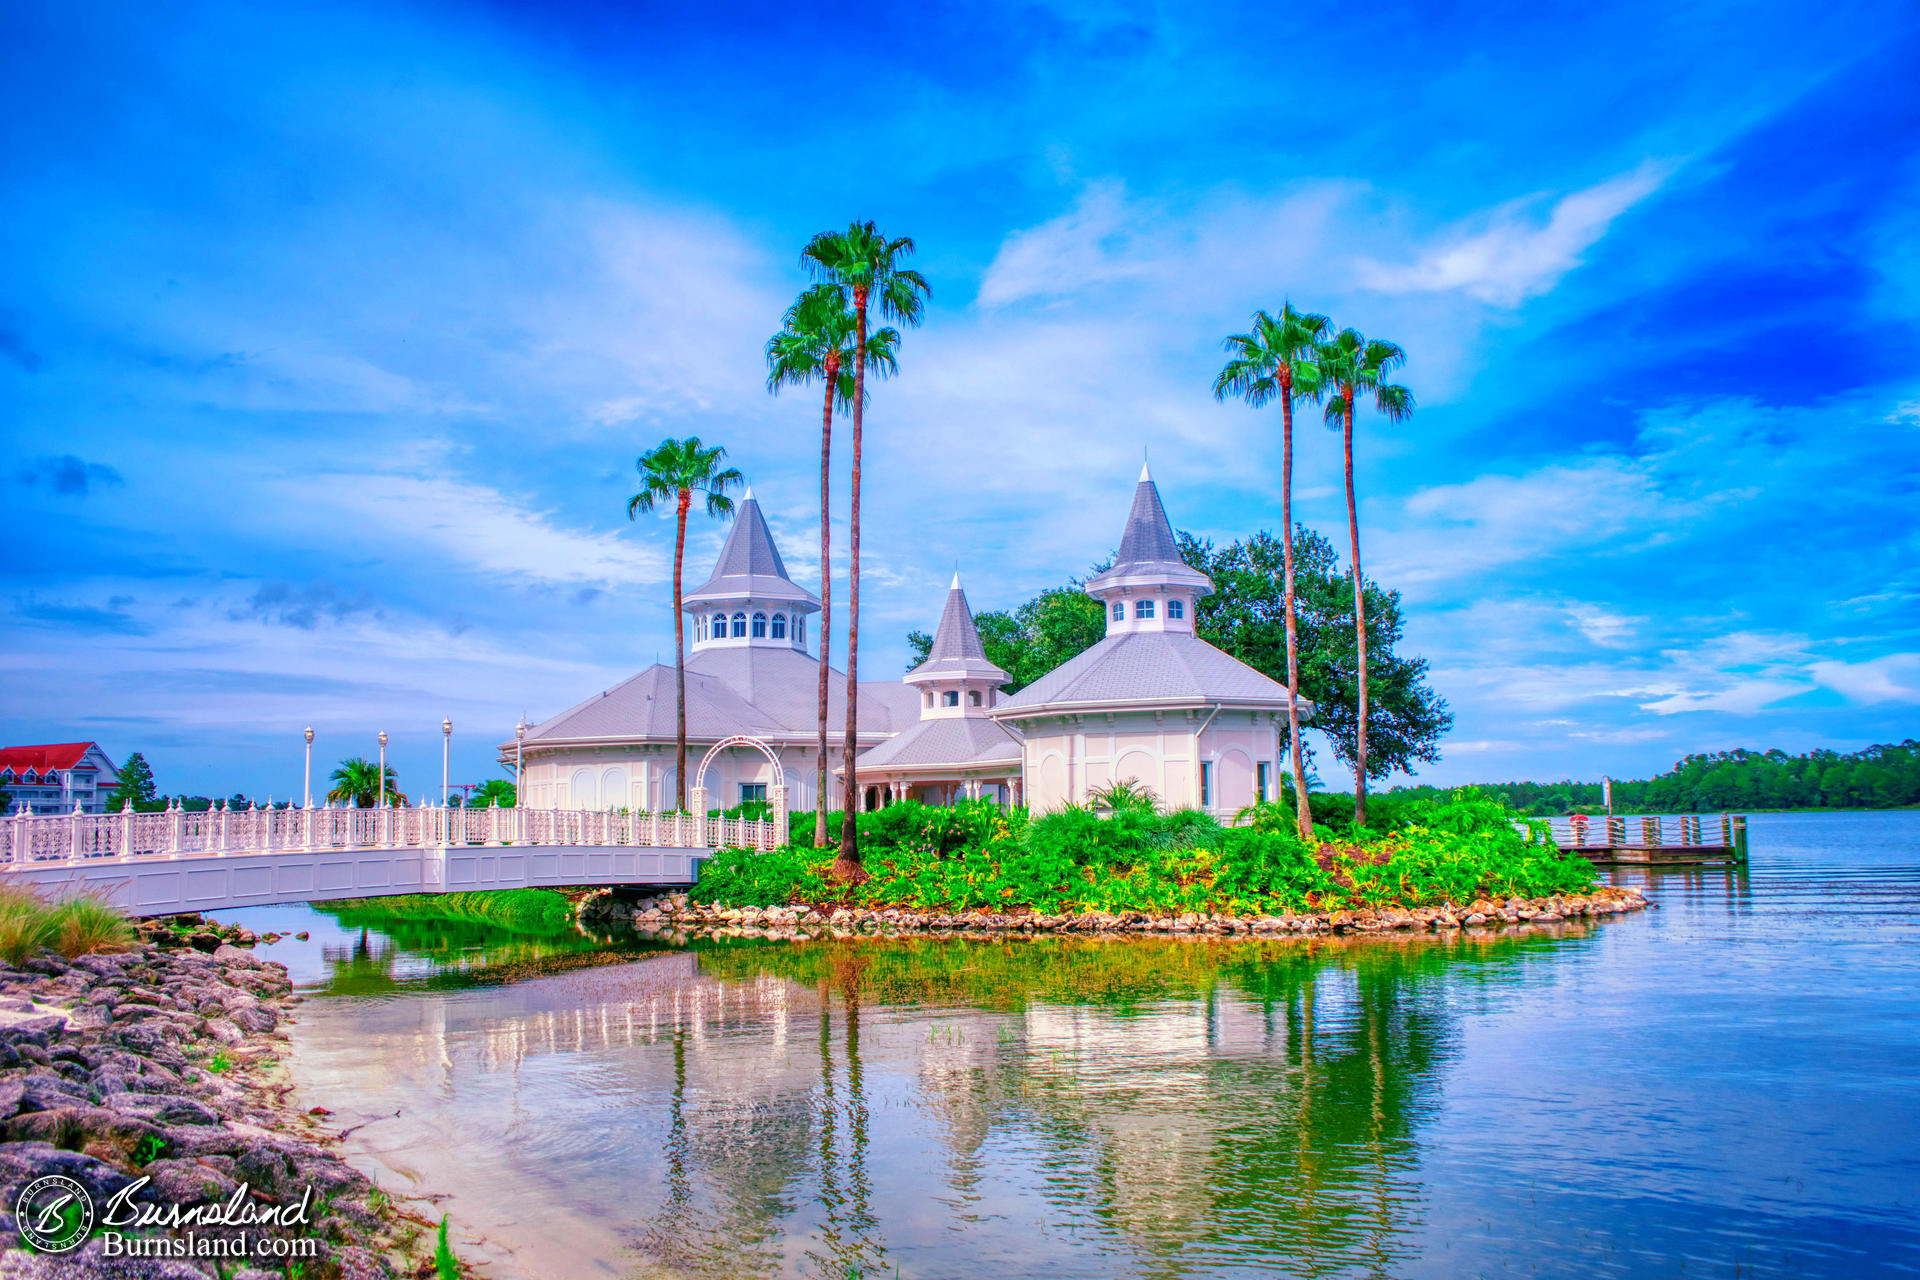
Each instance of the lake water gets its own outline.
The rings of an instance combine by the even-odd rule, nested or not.
[[[649,950],[586,939],[543,939],[274,908],[235,914],[254,928],[309,928],[312,940],[268,948],[310,992],[293,1033],[302,1097],[359,1124],[348,1146],[392,1188],[439,1193],[467,1247],[500,1276],[1118,1277],[1313,1276],[1901,1276],[1920,1270],[1920,812],[1755,817],[1749,870],[1618,873],[1651,888],[1660,910],[1531,939],[742,942]]]

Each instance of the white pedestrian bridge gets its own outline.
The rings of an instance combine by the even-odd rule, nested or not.
[[[767,821],[675,814],[512,808],[219,808],[194,812],[176,807],[157,813],[14,815],[0,819],[0,884],[27,884],[58,896],[80,891],[98,892],[136,916],[152,916],[265,904],[389,895],[554,886],[689,885],[717,846],[772,849],[786,842],[783,795]],[[697,788],[689,797],[695,814],[705,807]]]
[[[17,814],[0,818],[0,884],[28,885],[57,896],[97,892],[136,917],[270,904],[407,894],[566,886],[691,885],[716,846],[766,850],[782,846],[789,836],[785,786],[770,787],[768,821],[707,815],[705,780],[709,765],[724,749],[752,748],[779,764],[770,746],[751,736],[736,734],[708,750],[688,795],[690,813],[511,808],[395,807],[352,808],[306,807],[188,810],[176,805],[158,813],[66,814]]]

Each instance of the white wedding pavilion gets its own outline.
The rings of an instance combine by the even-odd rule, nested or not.
[[[865,808],[909,798],[938,804],[975,796],[1044,809],[1087,800],[1093,791],[1117,781],[1134,779],[1169,806],[1193,806],[1224,816],[1277,792],[1286,687],[1207,643],[1194,632],[1195,604],[1212,590],[1211,579],[1183,562],[1156,486],[1143,467],[1114,565],[1085,588],[1107,607],[1107,634],[1101,642],[1016,694],[1002,692],[1009,675],[988,659],[956,574],[927,659],[900,681],[861,681],[857,772]],[[725,739],[744,734],[765,744],[774,758],[749,745],[717,753],[706,775],[706,802],[717,809],[772,797],[782,784],[791,810],[815,808],[818,660],[806,637],[819,598],[791,580],[756,499],[748,491],[709,580],[683,597],[692,641],[686,663],[689,766]],[[500,744],[503,764],[524,752],[523,803],[539,808],[670,810],[676,805],[674,668],[659,663]],[[837,767],[844,741],[844,674],[829,678],[829,768]]]

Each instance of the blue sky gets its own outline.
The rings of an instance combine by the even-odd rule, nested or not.
[[[977,608],[1008,607],[1109,552],[1145,449],[1177,526],[1222,540],[1278,525],[1276,414],[1211,401],[1221,337],[1285,298],[1406,346],[1420,412],[1402,427],[1364,419],[1358,462],[1369,573],[1406,594],[1409,638],[1459,717],[1433,781],[1649,774],[1694,749],[1853,747],[1916,734],[1920,709],[1920,20],[1909,4],[1375,7],[1349,32],[1316,9],[1202,12],[1184,5],[831,7],[516,5],[68,5],[18,0],[0,9],[0,486],[12,553],[0,559],[0,739],[99,738],[116,757],[144,749],[167,789],[294,793],[306,723],[329,764],[388,730],[406,788],[435,777],[441,716],[456,721],[456,779],[477,780],[522,711],[538,720],[670,653],[669,524],[625,519],[634,455],[670,433],[722,442],[749,476],[803,581],[816,514],[818,422],[812,395],[767,396],[760,350],[796,289],[805,237],[859,215],[917,240],[934,301],[868,420],[864,671],[901,671],[907,630],[932,623],[956,562]],[[1343,515],[1336,436],[1303,431],[1297,491],[1304,521],[1337,535]],[[690,573],[703,570],[723,530],[704,524],[690,540]]]

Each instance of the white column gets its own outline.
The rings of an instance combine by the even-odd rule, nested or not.
[[[83,815],[79,804],[76,800],[70,818],[70,839],[71,857],[76,860],[84,856]]]
[[[704,786],[689,788],[689,806],[694,828],[694,840],[692,846],[702,848],[710,847],[709,842],[707,818],[707,800]]]
[[[130,799],[124,803],[120,818],[121,831],[119,857],[130,857],[134,854],[133,843],[133,807]]]

